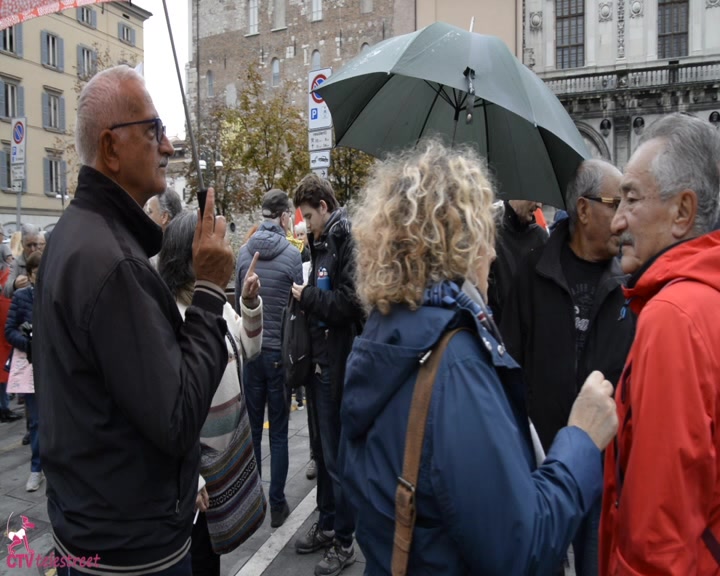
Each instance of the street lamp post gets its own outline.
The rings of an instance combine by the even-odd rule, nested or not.
[[[70,199],[69,195],[67,195],[63,193],[64,194],[57,194],[55,195],[56,199],[61,199],[62,205],[62,212],[64,212],[65,208],[65,200],[69,200]]]

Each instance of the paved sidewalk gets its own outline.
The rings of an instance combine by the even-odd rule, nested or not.
[[[286,497],[292,512],[284,526],[278,529],[271,529],[269,510],[261,528],[246,542],[232,553],[221,557],[221,576],[250,576],[313,575],[314,566],[321,558],[321,553],[300,556],[294,552],[293,544],[296,537],[305,533],[317,518],[315,507],[315,481],[306,480],[305,471],[309,456],[307,421],[307,411],[293,411],[290,418],[289,433],[289,470],[286,488]],[[0,545],[0,576],[54,576],[54,570],[46,571],[35,566],[31,568],[8,567],[6,526],[11,513],[13,518],[13,527],[18,528],[15,521],[24,514],[36,527],[29,532],[30,546],[39,554],[48,554],[52,548],[44,482],[39,491],[32,493],[26,492],[25,486],[30,470],[30,447],[20,445],[25,429],[24,419],[11,423],[0,424],[0,521],[3,525],[3,541]],[[364,570],[364,560],[356,544],[358,562],[342,572],[343,576],[361,576]],[[262,446],[263,469],[267,475],[270,471],[268,435],[265,429]],[[269,481],[264,481],[266,495],[269,488]],[[11,407],[21,411],[14,400]]]

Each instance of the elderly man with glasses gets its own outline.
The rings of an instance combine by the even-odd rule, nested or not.
[[[620,171],[604,161],[589,160],[582,163],[566,192],[566,202],[569,218],[559,223],[546,244],[532,252],[521,264],[502,318],[501,331],[508,350],[523,368],[528,386],[529,413],[537,429],[544,448],[548,450],[557,432],[566,425],[574,401],[585,379],[594,370],[600,370],[611,383],[617,384],[634,334],[634,319],[625,311],[622,289],[623,275],[618,261],[619,237],[611,231],[611,221],[620,202]],[[582,525],[574,543],[577,576],[597,574],[597,549],[600,502],[597,502]]]
[[[163,233],[142,209],[149,199],[166,189],[166,167],[173,150],[141,76],[125,65],[100,72],[85,86],[78,101],[76,139],[81,166],[75,197],[55,228],[42,261],[35,293],[33,355],[41,425],[40,434],[41,457],[48,482],[48,511],[57,556],[92,558],[95,573],[170,576],[191,574],[190,541],[198,484],[200,432],[228,361],[223,291],[232,274],[234,255],[225,240],[225,218],[214,218],[214,190],[208,190],[206,215],[198,221],[192,248],[196,284],[183,321],[172,294],[148,260],[160,250]],[[68,568],[58,568],[59,576],[68,574]]]

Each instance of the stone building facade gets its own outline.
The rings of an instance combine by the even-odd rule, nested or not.
[[[645,128],[663,115],[678,111],[687,112],[720,126],[720,0],[525,0],[523,12],[523,62],[544,79],[570,113],[594,156],[610,160],[621,168],[626,164]]]

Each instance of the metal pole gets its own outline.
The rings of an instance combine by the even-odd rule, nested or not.
[[[21,215],[22,193],[22,189],[24,184],[24,180],[20,180],[20,187],[17,193],[16,217],[16,224],[18,232],[21,228]]]
[[[163,4],[168,31],[174,59],[176,71],[183,103],[187,126],[187,130],[191,145],[193,160],[198,178],[200,191],[205,188],[202,175],[200,168],[198,152],[196,143],[190,119],[189,110],[183,87],[181,74],[178,61],[168,10],[166,0],[163,0]],[[199,12],[197,16],[199,19]]]

